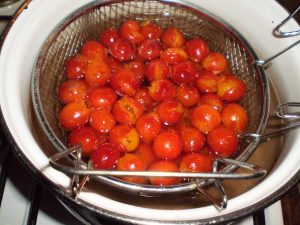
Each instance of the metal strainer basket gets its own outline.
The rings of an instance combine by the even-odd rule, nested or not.
[[[57,88],[65,79],[64,63],[67,58],[75,55],[83,43],[89,40],[97,40],[100,31],[110,27],[119,27],[124,20],[133,19],[138,21],[153,20],[163,28],[174,26],[182,30],[187,37],[200,37],[207,41],[211,50],[223,53],[229,61],[232,72],[243,80],[247,86],[247,93],[240,103],[246,108],[249,116],[249,122],[246,133],[262,134],[268,121],[269,105],[269,97],[268,82],[264,71],[255,63],[258,59],[255,53],[243,37],[229,25],[195,5],[181,1],[164,1],[128,0],[126,1],[101,1],[92,3],[76,11],[59,24],[43,45],[34,68],[32,81],[33,103],[40,123],[46,135],[50,141],[61,154],[54,159],[67,155],[65,152],[68,148],[63,131],[58,122],[58,112],[61,107],[57,97]],[[219,159],[226,164],[222,170],[205,175],[185,174],[185,175],[198,178],[191,182],[167,187],[157,187],[149,185],[142,185],[130,184],[109,176],[97,176],[99,180],[115,187],[138,192],[163,193],[186,191],[195,189],[216,181],[216,178],[226,178],[225,174],[231,174],[239,166],[244,166],[234,162]],[[255,150],[260,140],[252,137],[250,142],[242,141],[239,150],[233,159],[239,162],[245,162]],[[104,171],[93,172],[89,169],[85,174],[82,170],[88,169],[88,165],[80,162],[76,167],[81,169],[70,172],[77,175],[106,175]],[[118,175],[117,171],[108,171],[107,174]],[[252,176],[264,175],[266,172],[260,172]],[[245,167],[255,169],[252,165],[244,164]],[[65,171],[63,166],[57,169]],[[146,173],[142,175],[150,175]]]

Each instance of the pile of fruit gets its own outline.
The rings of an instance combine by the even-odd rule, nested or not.
[[[98,40],[89,40],[82,45],[77,54],[65,60],[65,70],[66,80],[58,87],[58,97],[62,106],[58,116],[61,127],[65,130],[67,142],[70,147],[79,144],[86,159],[91,160],[94,168],[99,169],[134,171],[210,172],[212,168],[212,162],[215,157],[232,157],[239,147],[238,134],[244,131],[248,122],[248,116],[246,110],[238,103],[246,93],[246,85],[240,78],[232,73],[227,59],[222,53],[212,51],[206,41],[198,37],[188,37],[179,29],[175,27],[168,27],[164,29],[152,21],[139,22],[132,20],[127,20],[118,28],[111,27],[100,32]],[[127,176],[119,178],[126,181],[140,184],[165,185],[171,185],[187,181],[183,179],[170,177],[145,177]]]

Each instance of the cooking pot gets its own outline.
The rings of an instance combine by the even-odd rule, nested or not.
[[[298,131],[292,131],[286,136],[282,145],[272,147],[277,151],[281,150],[279,156],[270,167],[268,176],[258,184],[251,189],[229,200],[228,208],[222,212],[217,212],[213,206],[194,207],[181,208],[180,204],[184,205],[186,196],[180,198],[174,209],[141,205],[134,203],[138,199],[132,198],[132,203],[102,195],[96,192],[91,192],[87,189],[82,191],[76,200],[70,197],[69,189],[70,177],[50,167],[48,159],[55,151],[47,142],[41,132],[37,132],[36,124],[37,122],[32,113],[29,92],[31,71],[40,47],[55,26],[61,22],[66,16],[86,2],[74,1],[70,4],[66,1],[52,1],[51,4],[38,0],[32,2],[27,9],[20,16],[9,33],[3,47],[0,65],[1,73],[1,107],[4,124],[7,132],[15,146],[15,151],[20,158],[32,172],[56,193],[59,198],[87,220],[93,223],[105,218],[132,223],[145,224],[150,222],[171,223],[191,223],[199,224],[208,222],[232,220],[265,206],[273,201],[299,179],[299,156],[297,159]],[[274,26],[284,19],[288,14],[274,1],[243,3],[228,4],[224,1],[202,1],[201,7],[217,15],[240,31],[252,45],[259,56],[265,58],[293,43],[297,39],[293,38],[278,40],[272,36],[271,32]],[[299,80],[296,75],[299,69],[297,63],[293,61],[299,53],[299,49],[294,48],[274,62],[272,67],[268,69],[268,74],[271,79],[271,83],[275,90],[275,98],[277,102],[297,101],[294,96],[298,96],[297,84]],[[241,16],[240,12],[247,12],[253,20],[250,24]],[[291,21],[287,26],[292,30],[298,29],[297,23]],[[291,78],[287,80],[282,74],[286,74],[285,68],[289,69],[288,73]],[[49,20],[49,16],[55,13],[56,17]],[[34,16],[38,16],[39,21],[34,20]],[[194,4],[201,4],[196,1],[190,1]],[[31,51],[27,52],[29,43]],[[256,27],[259,22],[260,28]]]

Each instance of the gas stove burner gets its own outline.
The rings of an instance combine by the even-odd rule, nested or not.
[[[1,7],[13,4],[21,0],[0,0],[0,7]]]

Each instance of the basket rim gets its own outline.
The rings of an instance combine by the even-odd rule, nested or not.
[[[50,33],[43,43],[35,62],[31,78],[31,94],[33,101],[34,110],[38,120],[43,130],[51,144],[59,151],[63,151],[68,148],[59,139],[55,134],[48,122],[44,112],[38,90],[39,84],[39,76],[41,72],[40,68],[45,58],[45,54],[57,36],[72,22],[84,14],[97,8],[116,3],[129,2],[158,2],[164,4],[174,5],[191,11],[196,14],[200,14],[224,29],[239,40],[239,41],[247,51],[247,55],[252,57],[253,62],[259,59],[255,51],[241,33],[228,23],[216,15],[201,7],[185,0],[152,0],[148,1],[144,0],[105,0],[98,2],[91,2],[79,8],[64,18]],[[162,187],[150,185],[144,185],[129,183],[109,177],[98,176],[97,179],[117,188],[126,188],[139,193],[141,192],[158,194],[165,193],[170,193],[185,192],[193,190],[197,187],[196,182],[191,182]],[[263,133],[267,125],[269,114],[270,103],[269,88],[269,83],[266,75],[263,69],[256,65],[255,68],[261,76],[260,77],[262,86],[263,98],[262,100],[263,104],[260,123],[255,133],[259,134]],[[254,152],[260,141],[258,139],[254,139],[242,152],[235,160],[246,161]],[[224,172],[231,172],[235,171],[236,167],[232,166],[226,166]],[[200,183],[202,187],[209,184],[214,180],[204,180]]]

